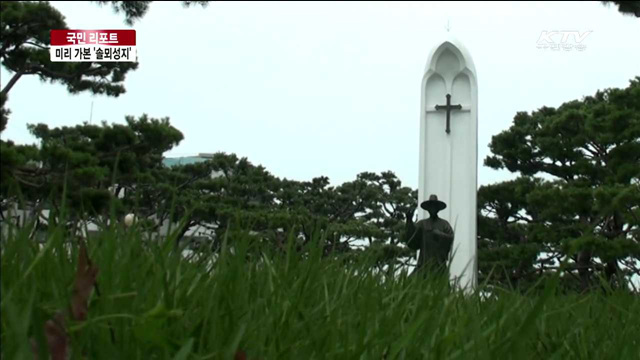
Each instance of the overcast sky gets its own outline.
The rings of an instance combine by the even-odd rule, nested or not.
[[[35,143],[25,124],[43,122],[53,126],[71,126],[88,120],[93,100],[93,122],[124,123],[125,115],[165,117],[186,136],[182,143],[166,156],[188,156],[203,152],[231,152],[264,166],[276,176],[302,180],[325,174],[335,184],[353,180],[359,172],[392,170],[408,186],[417,188],[421,80],[429,51],[438,43],[449,19],[451,31],[468,49],[477,69],[479,94],[479,186],[513,177],[482,166],[492,136],[508,128],[517,111],[532,111],[544,106],[557,106],[608,87],[626,87],[632,77],[640,75],[640,21],[595,2],[496,3],[490,2],[460,3],[365,3],[361,2],[323,3],[212,3],[206,8],[184,8],[178,3],[152,3],[148,14],[131,27],[124,25],[124,16],[90,2],[54,2],[72,29],[136,29],[140,69],[129,74],[125,83],[127,93],[117,98],[68,94],[63,86],[43,83],[33,76],[23,78],[10,90],[8,106],[13,112],[1,139],[24,143]],[[584,51],[539,49],[537,44],[542,32],[558,30],[589,32],[582,41]],[[10,75],[3,67],[1,85],[7,84]],[[571,37],[566,44],[578,44]]]

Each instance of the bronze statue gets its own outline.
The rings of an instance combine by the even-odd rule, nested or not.
[[[430,218],[421,220],[414,224],[412,218],[408,217],[407,221],[406,244],[413,250],[420,250],[417,266],[417,271],[421,271],[428,270],[442,273],[446,270],[454,238],[454,233],[449,223],[445,220],[438,217],[437,213],[446,208],[446,204],[438,199],[436,195],[431,195],[428,201],[424,201],[420,206],[425,210],[429,212]]]

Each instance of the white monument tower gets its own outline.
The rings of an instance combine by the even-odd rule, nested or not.
[[[475,288],[477,280],[477,234],[477,136],[478,114],[477,109],[478,99],[476,71],[471,56],[463,46],[447,32],[446,40],[438,42],[429,55],[421,87],[419,204],[428,199],[431,194],[437,195],[438,199],[445,202],[447,207],[438,214],[450,223],[455,232],[450,271],[450,278],[457,281],[459,286],[468,290]],[[419,208],[419,220],[428,218],[428,212]]]

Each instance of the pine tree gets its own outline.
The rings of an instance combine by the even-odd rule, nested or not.
[[[589,288],[599,276],[621,285],[631,274],[640,274],[636,262],[640,257],[640,76],[632,80],[626,89],[606,89],[584,99],[568,102],[557,108],[545,107],[531,113],[518,113],[509,129],[493,137],[490,146],[493,154],[485,159],[485,165],[495,169],[506,169],[521,176],[517,180],[483,187],[479,191],[479,204],[482,215],[479,228],[481,246],[486,250],[480,264],[485,275],[497,265],[500,272],[507,274],[506,279],[513,283],[543,272],[545,267],[558,260],[568,260],[571,265],[565,272],[575,277],[581,289]]]

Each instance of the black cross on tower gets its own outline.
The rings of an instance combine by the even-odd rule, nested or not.
[[[452,109],[455,110],[460,110],[462,109],[462,105],[458,104],[459,105],[451,105],[451,95],[447,93],[446,98],[447,102],[446,105],[436,105],[435,108],[437,110],[446,110],[446,133],[449,134],[450,132],[450,112]]]

